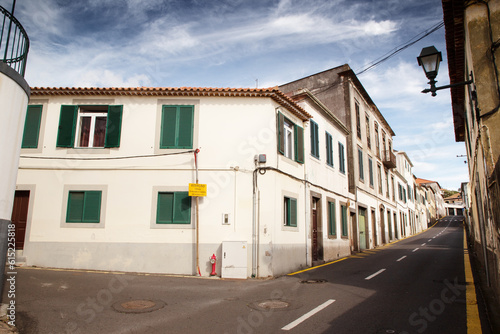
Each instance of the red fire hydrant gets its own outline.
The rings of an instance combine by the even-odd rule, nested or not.
[[[210,262],[212,265],[212,271],[210,275],[213,276],[217,275],[216,272],[216,259],[217,259],[214,253],[210,258]]]

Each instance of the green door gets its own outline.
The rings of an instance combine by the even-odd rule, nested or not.
[[[359,230],[359,246],[360,250],[362,250],[366,249],[366,209],[362,208],[359,208],[358,222]]]

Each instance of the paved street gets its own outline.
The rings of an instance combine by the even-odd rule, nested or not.
[[[50,270],[31,268],[18,268],[16,284],[17,324],[21,333],[232,333],[455,333],[467,333],[463,230],[461,221],[457,218],[445,218],[434,227],[418,235],[375,250],[370,250],[322,267],[300,273],[271,280],[253,280],[239,281],[146,275]]]

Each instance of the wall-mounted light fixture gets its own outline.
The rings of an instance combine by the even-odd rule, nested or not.
[[[418,63],[423,69],[426,76],[430,81],[428,82],[431,87],[422,91],[422,93],[426,93],[431,92],[433,96],[437,96],[436,91],[453,87],[467,85],[473,83],[473,79],[464,82],[452,84],[444,86],[438,87],[435,85],[437,81],[435,79],[438,73],[439,69],[439,65],[442,60],[442,54],[434,46],[430,46],[422,49],[421,53],[417,58]],[[472,72],[471,77],[472,79]]]

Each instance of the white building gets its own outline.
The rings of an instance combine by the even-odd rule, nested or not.
[[[350,132],[347,138],[346,153],[349,171],[348,178],[349,193],[355,198],[355,204],[350,208],[349,213],[352,224],[352,250],[359,251],[384,244],[395,238],[394,227],[394,215],[396,211],[396,204],[390,182],[393,177],[392,169],[396,167],[396,162],[392,147],[392,138],[395,134],[354,73],[347,64],[279,86],[280,89],[290,96],[307,89],[330,110],[331,110]]]
[[[16,189],[29,197],[26,205],[27,225],[23,254],[28,265],[67,268],[182,274],[197,274],[197,254],[201,275],[208,275],[211,271],[209,256],[217,254],[217,274],[232,256],[222,249],[224,242],[241,242],[245,255],[236,263],[245,277],[279,275],[310,265],[315,252],[323,252],[323,260],[346,256],[350,251],[344,228],[349,200],[346,177],[347,163],[341,168],[339,147],[346,144],[346,129],[319,104],[307,95],[297,103],[276,89],[157,88],[33,88],[28,111],[38,115],[40,120],[25,131],[39,134],[34,142],[23,148]],[[310,157],[309,134],[310,124],[317,124],[320,130],[331,135],[332,146],[316,162]],[[197,181],[208,188],[207,197],[199,197],[199,216],[196,218],[196,201],[188,196],[188,185]],[[201,150],[197,153],[198,174],[195,167],[195,149]],[[316,235],[312,223],[316,217],[318,228]]]

